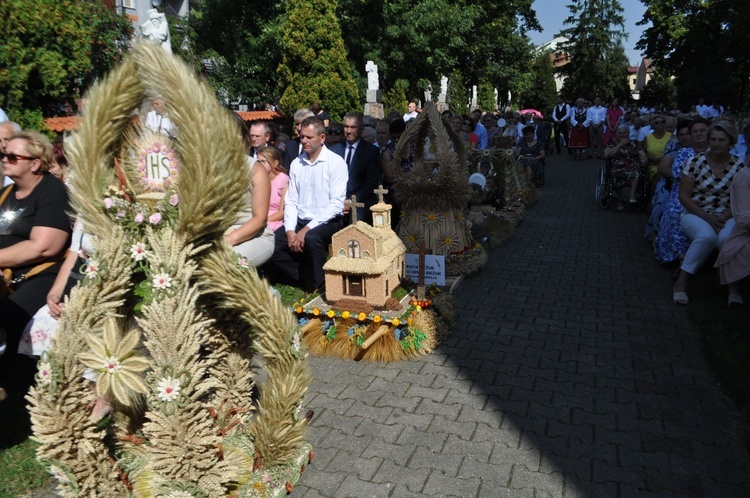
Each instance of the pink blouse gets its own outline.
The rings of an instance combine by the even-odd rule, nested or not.
[[[268,214],[269,216],[278,212],[281,204],[281,196],[282,190],[288,185],[289,177],[286,173],[278,173],[271,181],[271,189],[270,202]],[[283,219],[276,221],[269,221],[268,225],[271,230],[274,231],[283,225]]]

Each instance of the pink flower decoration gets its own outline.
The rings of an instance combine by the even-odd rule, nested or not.
[[[178,194],[172,194],[169,199],[169,201],[168,201],[171,206],[176,206],[180,203],[179,202]]]
[[[142,213],[135,214],[134,221],[139,224],[143,222],[144,221],[144,217]]]
[[[108,197],[104,199],[104,204],[106,209],[110,209],[113,204],[114,200]]]
[[[119,210],[116,215],[116,218],[121,219],[125,217],[126,216],[126,212],[123,210]]]
[[[162,220],[162,215],[159,213],[153,213],[149,218],[149,222],[153,225],[158,225]]]

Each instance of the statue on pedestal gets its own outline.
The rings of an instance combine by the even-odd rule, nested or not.
[[[141,25],[142,36],[150,41],[161,45],[164,50],[170,54],[172,53],[170,36],[168,22],[164,13],[160,13],[155,9],[150,9],[147,11],[148,15],[148,20]]]

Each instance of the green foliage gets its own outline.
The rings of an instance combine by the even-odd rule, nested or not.
[[[459,69],[454,69],[449,76],[447,94],[446,98],[449,109],[455,114],[466,114],[468,110],[469,98],[469,91],[463,76]]]
[[[672,79],[662,71],[656,70],[643,89],[640,93],[640,101],[652,106],[661,103],[668,105],[674,100],[675,87]]]
[[[554,107],[557,94],[556,86],[554,78],[554,70],[548,52],[544,52],[536,55],[532,64],[527,87],[525,92],[521,94],[519,100],[522,108],[532,108],[537,109],[545,113]]]
[[[234,102],[240,100],[257,105],[278,101],[283,89],[277,81],[276,70],[281,59],[280,28],[284,4],[280,2],[270,2],[260,8],[253,2],[229,0],[198,0],[197,6],[193,9],[181,35],[177,38],[172,31],[172,49],[200,69],[206,59],[212,70],[205,73],[220,99],[227,99]],[[186,35],[188,39],[188,51],[181,47]]]
[[[750,2],[734,0],[697,1],[675,2],[664,0],[642,0],[647,8],[640,25],[650,25],[637,45],[649,58],[658,61],[659,67],[668,75],[674,76],[680,106],[685,109],[703,96],[708,102],[715,100],[738,107],[747,104],[749,98],[750,70],[750,32],[745,23],[750,16]]]
[[[107,72],[121,57],[123,47],[132,30],[130,23],[126,18],[107,9],[100,0],[4,0],[0,6],[0,106],[7,110],[39,110],[48,115],[57,113],[60,105],[82,93],[93,80]]]
[[[282,110],[288,114],[295,112],[298,108],[309,106],[311,102],[318,101],[326,108],[332,119],[339,120],[346,112],[360,108],[360,100],[358,88],[346,58],[346,51],[341,34],[341,30],[336,14],[337,3],[320,0],[311,0],[307,2],[288,2],[285,18],[280,27],[283,50],[282,60],[278,68],[280,83],[285,86],[280,102]]]
[[[487,78],[480,78],[477,93],[477,101],[479,109],[488,112],[493,112],[497,107],[497,103],[495,98],[493,86]]]
[[[47,127],[42,111],[38,109],[26,109],[20,110],[12,109],[8,114],[9,120],[17,123],[24,129],[30,129],[39,131],[46,135],[51,139],[55,139],[56,133]]]
[[[562,71],[567,77],[562,91],[570,101],[579,96],[592,99],[599,95],[605,102],[615,97],[622,98],[630,94],[627,82],[627,69],[628,63],[622,43],[625,36],[623,10],[619,0],[574,0],[568,7],[572,13],[564,22],[568,27],[559,34],[570,40],[560,48],[570,54],[570,63],[562,67]]]
[[[406,113],[408,109],[408,101],[406,95],[406,90],[408,86],[408,80],[400,79],[395,81],[393,85],[383,93],[383,104],[386,115],[394,111],[400,114]]]
[[[35,452],[38,444],[28,439],[21,443],[0,451],[0,497],[14,497],[21,496],[41,486],[49,479],[49,475],[44,467],[37,461]]]

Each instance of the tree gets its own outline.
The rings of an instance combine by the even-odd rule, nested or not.
[[[37,121],[41,113],[48,115],[58,114],[65,104],[74,104],[73,99],[81,94],[97,78],[103,75],[121,58],[125,43],[132,31],[130,23],[126,18],[109,10],[99,0],[3,0],[0,6],[0,106],[9,111],[11,118],[25,122],[31,119]]]
[[[451,73],[449,79],[446,99],[449,108],[453,114],[466,114],[468,110],[469,96],[468,87],[460,70],[454,69]]]
[[[281,85],[285,86],[280,102],[282,110],[287,113],[293,113],[297,108],[309,106],[312,101],[318,101],[325,107],[333,119],[340,119],[346,112],[360,108],[359,91],[346,57],[346,51],[336,13],[337,3],[320,0],[309,0],[305,2],[296,2],[289,0],[286,5],[286,14],[281,26],[281,43],[283,47],[283,56],[278,68],[278,73]]]
[[[750,52],[746,49],[750,44],[750,31],[746,27],[746,19],[750,18],[750,2],[738,0],[729,0],[672,2],[665,0],[642,0],[647,7],[640,25],[650,25],[637,45],[650,58],[657,61],[657,66],[669,75],[674,76],[680,106],[685,109],[700,97],[739,106],[747,102],[750,79]]]
[[[597,95],[606,101],[615,97],[622,98],[629,94],[627,83],[627,69],[628,63],[622,43],[625,36],[623,10],[619,0],[575,0],[567,6],[572,14],[563,22],[568,28],[562,30],[558,35],[567,38],[567,42],[561,45],[560,49],[569,54],[570,62],[561,69],[566,78],[562,92],[570,99],[580,96],[592,99]]]
[[[518,100],[523,108],[532,108],[540,110],[545,113],[554,107],[557,94],[556,84],[554,78],[554,69],[551,62],[549,51],[537,53],[534,59],[529,76],[529,83],[527,91],[522,94]]]
[[[672,78],[657,68],[641,92],[639,100],[651,106],[654,106],[661,103],[668,106],[674,99],[675,88]]]
[[[487,78],[480,78],[477,93],[477,104],[480,110],[488,112],[494,112],[497,107],[497,103],[493,86]]]
[[[406,90],[408,86],[408,80],[400,79],[395,81],[393,85],[383,93],[383,103],[385,114],[386,115],[394,111],[400,114],[406,113],[408,109],[408,103],[406,95]]]
[[[281,59],[280,26],[283,12],[283,2],[270,2],[261,9],[254,2],[230,0],[198,0],[197,6],[192,10],[187,23],[182,23],[190,44],[189,50],[183,50],[180,44],[184,37],[173,37],[173,51],[188,59],[198,68],[208,69],[202,61],[207,61],[210,68],[204,73],[222,100],[241,101],[259,106],[278,101],[281,91],[278,84],[276,71]]]

